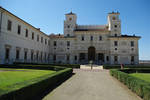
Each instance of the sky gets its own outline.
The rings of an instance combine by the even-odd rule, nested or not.
[[[115,11],[119,11],[120,13],[121,25],[121,30],[122,34],[134,35],[132,34],[143,37],[139,40],[139,59],[142,60],[150,60],[150,24],[150,0],[0,0],[0,6],[1,6],[17,16],[22,19],[34,26],[41,29],[44,33],[49,34],[53,33],[57,34],[59,33],[63,34],[63,23],[65,19],[65,14],[70,12],[71,11],[77,14],[77,24],[82,25],[100,25],[107,24],[107,14],[110,12]]]

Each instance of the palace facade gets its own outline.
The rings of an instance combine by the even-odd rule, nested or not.
[[[52,34],[48,35],[39,30],[41,28],[36,28],[18,17],[1,7],[0,10],[0,64],[10,63],[17,62],[40,63],[60,63],[81,64],[85,64],[92,60],[95,64],[139,64],[139,58],[138,41],[140,38],[140,36],[131,35],[121,35],[121,21],[119,18],[120,12],[114,12],[108,13],[107,20],[107,25],[77,25],[77,15],[71,12],[65,15],[64,26],[64,34]]]

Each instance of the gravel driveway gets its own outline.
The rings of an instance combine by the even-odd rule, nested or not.
[[[133,93],[125,86],[117,80],[111,76],[109,75],[109,71],[107,70],[92,70],[94,71],[88,70],[74,69],[75,76],[74,74],[73,76],[58,87],[55,89],[53,91],[43,98],[43,100],[143,100],[141,99]]]

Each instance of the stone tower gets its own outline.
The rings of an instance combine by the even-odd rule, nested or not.
[[[111,12],[113,13],[108,13],[108,28],[111,32],[111,36],[120,36],[121,34],[121,22],[119,18],[120,13],[118,12]]]
[[[66,17],[65,21],[64,22],[64,35],[69,37],[70,36],[74,36],[73,30],[74,31],[76,27],[76,22],[77,18],[76,14],[75,14],[71,12],[65,15]]]

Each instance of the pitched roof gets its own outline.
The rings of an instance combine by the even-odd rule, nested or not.
[[[74,13],[72,13],[72,10],[71,12],[66,14],[67,15],[77,15]]]
[[[56,34],[51,34],[50,37],[53,38],[64,38],[64,35],[58,34],[54,35]]]
[[[28,25],[34,29],[38,31],[43,34],[43,35],[48,36],[48,35],[41,31],[40,28],[37,28],[25,21],[12,13],[1,6],[0,5],[0,10],[2,10],[8,13],[13,16],[17,19],[18,19],[24,23]]]
[[[119,36],[110,36],[110,38],[142,38],[140,36],[130,35],[123,35]]]
[[[76,29],[73,31],[109,31],[106,29]]]

